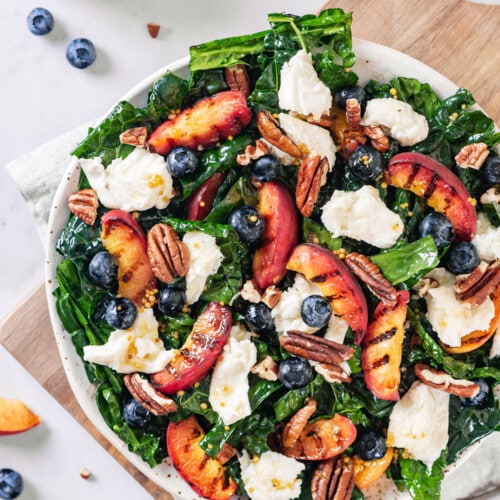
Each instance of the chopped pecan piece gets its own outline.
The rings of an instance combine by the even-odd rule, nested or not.
[[[278,123],[266,109],[257,113],[257,126],[259,131],[268,142],[282,151],[287,153],[295,158],[301,158],[303,154],[299,147],[292,141],[288,138],[280,128]]]
[[[458,153],[455,157],[455,161],[457,165],[461,168],[472,168],[478,171],[482,165],[485,161],[489,154],[488,148],[487,144],[483,143],[473,143],[464,146]]]
[[[307,155],[302,161],[299,168],[295,195],[297,207],[303,216],[309,217],[312,213],[319,194],[320,188],[324,184],[329,167],[328,158],[321,158],[317,155]]]
[[[273,309],[279,301],[281,297],[282,291],[274,285],[270,285],[272,286],[267,287],[264,292],[261,299],[263,303],[267,305],[271,309]]]
[[[315,371],[321,375],[322,375],[325,380],[330,383],[348,383],[352,380],[347,373],[343,370],[341,366],[333,364],[323,363],[319,363],[314,366]]]
[[[327,496],[327,500],[350,500],[352,492],[354,488],[354,463],[352,458],[345,455],[342,455],[337,459],[333,473],[329,485]]]
[[[351,252],[345,257],[344,262],[353,274],[366,284],[371,291],[381,300],[388,305],[394,305],[397,300],[397,291],[393,285],[383,276],[378,266],[370,260],[364,255],[355,252]]]
[[[339,364],[343,361],[351,358],[354,353],[354,349],[334,341],[303,332],[291,330],[279,338],[280,343],[284,349],[291,353],[302,357],[307,360],[316,361],[320,363]]]
[[[500,283],[500,258],[488,265],[484,260],[468,275],[458,275],[455,279],[454,291],[457,299],[468,304],[472,307],[480,305],[487,299]]]
[[[276,381],[278,378],[278,364],[273,360],[271,356],[267,356],[251,368],[251,373],[255,374],[260,378],[271,381]]]
[[[439,287],[439,283],[436,279],[428,277],[426,277],[421,279],[418,283],[415,288],[419,296],[423,298],[427,295],[430,289]]]
[[[137,147],[145,147],[145,145],[148,133],[146,127],[135,127],[127,130],[122,133],[119,137],[120,143],[130,145]]]
[[[158,34],[159,34],[160,26],[159,24],[152,22],[151,22],[147,24],[147,27],[149,35],[153,38],[157,38]]]
[[[244,64],[237,64],[230,67],[226,67],[224,71],[226,82],[231,90],[240,90],[247,98],[250,94],[251,89],[250,86],[250,81],[246,70]]]
[[[221,465],[223,465],[229,461],[236,453],[236,449],[232,446],[229,443],[225,442],[218,453],[215,458]]]
[[[69,195],[68,200],[68,205],[71,212],[77,217],[86,223],[86,224],[93,225],[97,216],[97,209],[99,204],[96,190],[88,188],[89,189],[83,189]]]
[[[361,120],[361,105],[357,98],[351,98],[346,100],[346,118],[348,126],[353,130],[359,129]]]
[[[500,204],[500,193],[495,185],[487,190],[482,194],[480,198],[480,202],[483,204]]]
[[[185,276],[188,270],[189,264],[189,253],[186,247],[172,228],[166,224],[158,223],[152,227],[148,233],[148,243],[147,252],[154,273],[157,278],[163,282],[167,283],[173,280],[174,276]]]
[[[315,400],[308,397],[305,402],[305,406],[303,407],[294,414],[284,427],[282,435],[282,445],[286,448],[294,445],[305,427],[309,419],[314,413],[316,410],[317,404]]]
[[[476,396],[480,390],[480,386],[475,382],[468,380],[455,379],[450,375],[447,372],[434,369],[427,365],[418,362],[414,367],[415,375],[425,384],[433,388],[438,389],[456,396],[461,397],[470,398]]]
[[[244,284],[240,292],[240,296],[245,300],[252,303],[257,303],[261,301],[261,297],[260,293],[256,288],[252,280],[247,280]]]
[[[386,152],[389,148],[389,138],[385,134],[383,129],[379,126],[371,125],[373,126],[365,126],[363,129],[364,134],[368,137],[373,148],[380,152]]]
[[[251,162],[268,153],[268,148],[265,142],[261,139],[257,139],[255,144],[249,144],[245,149],[244,153],[237,155],[236,160],[237,163],[242,166],[248,166]]]
[[[155,416],[159,416],[174,412],[177,408],[176,402],[157,390],[148,379],[144,378],[138,373],[124,375],[124,383],[132,396],[145,408]]]

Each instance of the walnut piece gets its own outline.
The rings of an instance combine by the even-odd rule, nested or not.
[[[489,154],[488,148],[487,144],[483,143],[473,143],[464,146],[458,153],[455,157],[455,161],[457,165],[461,168],[472,168],[478,171],[485,161]]]
[[[266,109],[257,113],[257,126],[260,133],[268,142],[282,151],[287,153],[294,158],[301,158],[303,154],[299,147],[292,141],[288,138],[280,128],[278,123]]]
[[[120,134],[119,139],[121,144],[125,144],[130,145],[137,147],[145,147],[146,140],[148,133],[146,127],[135,127],[127,130]]]
[[[83,189],[69,195],[68,200],[68,205],[71,212],[77,217],[89,225],[93,225],[97,217],[97,209],[99,204],[96,190],[88,188],[89,189]]]
[[[329,169],[329,164],[326,157],[322,158],[317,155],[307,155],[302,161],[299,168],[295,195],[297,207],[303,216],[308,217],[312,214],[320,190],[326,179],[326,175]]]
[[[168,224],[158,223],[152,227],[148,233],[147,240],[148,241],[147,252],[153,272],[157,278],[163,282],[168,283],[173,280],[175,276],[185,276],[189,267],[189,253],[186,246],[179,238],[173,229]]]
[[[236,65],[229,67],[224,68],[225,79],[227,84],[231,90],[239,90],[247,97],[249,96],[251,91],[250,82],[247,72],[243,64],[236,64]]]
[[[124,384],[132,396],[145,408],[155,416],[159,416],[174,412],[177,408],[177,405],[173,399],[169,398],[157,390],[148,379],[144,378],[138,373],[124,375]]]

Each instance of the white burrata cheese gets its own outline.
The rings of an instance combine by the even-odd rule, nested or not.
[[[84,159],[80,160],[80,164],[91,186],[95,190],[100,201],[104,206],[111,209],[116,208],[128,211],[143,211],[155,207],[159,209],[164,209],[175,194],[173,188],[172,178],[167,170],[165,159],[160,155],[153,153],[141,148],[137,148],[124,159],[118,158],[112,161],[106,169],[102,164],[101,158]]]
[[[440,340],[450,347],[460,347],[462,337],[476,330],[487,330],[495,312],[494,304],[489,296],[480,306],[471,307],[456,299],[454,289],[454,275],[443,268],[434,268],[427,276],[437,281],[441,285],[435,288],[430,288],[425,297],[427,308],[426,316]]]
[[[312,55],[304,50],[299,50],[290,60],[283,65],[280,77],[280,86],[278,91],[279,105],[281,109],[292,111],[305,116],[312,115],[314,119],[319,119],[323,113],[328,113],[332,105],[332,96],[330,90],[319,78],[313,66]]]
[[[305,465],[294,459],[272,451],[266,451],[260,457],[250,458],[246,450],[245,449],[239,459],[241,470],[241,476],[247,493],[251,500],[288,500],[296,498],[300,495],[302,480],[297,476],[305,469]]]
[[[479,258],[482,260],[490,262],[500,258],[500,227],[494,227],[490,222],[486,215],[478,212],[476,228],[476,233],[472,241],[477,251]]]
[[[132,373],[136,372],[151,373],[161,371],[173,357],[176,351],[174,349],[166,350],[158,334],[158,323],[152,309],[148,308],[138,312],[137,317],[132,327],[126,330],[116,330],[111,333],[106,343],[102,345],[90,345],[84,347],[84,359],[89,362],[107,366],[119,373]]]
[[[442,450],[446,447],[448,440],[449,406],[449,394],[426,385],[419,381],[415,381],[403,398],[396,403],[390,415],[387,444],[394,447],[406,449],[414,459],[421,461],[430,468],[435,460],[440,456]]]
[[[244,331],[237,326],[232,328],[229,339],[218,358],[211,379],[209,394],[209,401],[212,407],[219,415],[225,425],[230,425],[251,414],[251,409],[248,394],[249,387],[248,376],[250,370],[257,360],[257,349],[250,339],[250,333]]]
[[[361,124],[367,126],[371,125],[384,127],[389,130],[389,135],[395,139],[403,146],[411,146],[423,140],[427,137],[429,129],[427,120],[424,116],[415,112],[409,104],[392,98],[378,98],[368,100]]]
[[[304,148],[311,154],[320,156],[321,158],[326,157],[328,160],[330,171],[335,163],[336,156],[335,155],[337,150],[334,142],[328,130],[285,113],[279,113],[278,118],[280,126],[289,138],[298,146]]]
[[[357,191],[346,191],[336,190],[329,201],[322,208],[321,219],[325,227],[331,232],[334,237],[345,236],[358,240],[364,241],[379,248],[389,248],[394,245],[404,230],[404,225],[400,216],[389,209],[381,199],[378,190],[372,186],[365,185]]]
[[[215,237],[206,234],[200,231],[194,231],[185,233],[183,241],[188,250],[190,258],[188,271],[186,275],[186,300],[187,304],[193,304],[198,300],[204,289],[208,277],[217,272],[224,257],[216,243]]]

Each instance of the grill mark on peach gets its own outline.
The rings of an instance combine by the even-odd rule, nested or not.
[[[376,369],[384,366],[388,364],[390,359],[388,354],[387,354],[372,363],[370,366],[371,369]]]
[[[402,187],[405,189],[409,190],[413,185],[415,178],[417,175],[420,168],[420,166],[415,163],[413,163],[411,167],[411,172],[407,179]]]
[[[441,178],[436,174],[434,173],[425,191],[422,196],[425,200],[428,200],[433,194],[437,186],[436,185],[437,181]]]
[[[314,283],[322,283],[326,281],[331,277],[335,277],[341,274],[339,270],[336,270],[331,272],[318,275],[312,277],[311,280]]]
[[[390,339],[397,333],[397,328],[394,327],[382,333],[381,334],[367,342],[367,345],[374,345]]]

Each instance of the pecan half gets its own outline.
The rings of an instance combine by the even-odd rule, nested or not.
[[[71,212],[77,217],[86,223],[86,224],[93,225],[97,216],[97,209],[99,204],[96,190],[88,188],[89,189],[83,189],[69,195],[68,200],[68,205]]]
[[[319,194],[320,189],[326,179],[326,175],[329,169],[328,158],[321,158],[317,155],[307,155],[302,161],[299,168],[295,195],[297,207],[303,216],[309,217],[312,213]]]
[[[361,120],[361,105],[357,98],[351,98],[346,100],[346,118],[348,126],[353,130],[359,129]]]
[[[311,361],[316,361],[320,363],[339,364],[346,360],[350,359],[354,353],[354,349],[334,341],[330,340],[300,331],[290,330],[285,334],[280,336],[279,341],[283,348],[292,354],[300,356]]]
[[[189,264],[189,253],[185,244],[181,241],[176,233],[169,225],[162,223],[158,223],[152,227],[148,233],[147,239],[148,243],[147,252],[153,271],[156,277],[163,282],[167,283],[173,280],[175,276],[185,276],[188,270]]]
[[[174,412],[177,408],[177,404],[174,400],[169,398],[157,390],[148,379],[144,378],[138,373],[124,375],[124,383],[132,396],[145,408],[155,416],[159,416]]]
[[[345,455],[342,455],[337,459],[329,485],[327,496],[327,500],[350,500],[352,492],[354,488],[354,463],[352,458]]]
[[[266,109],[257,113],[257,126],[259,131],[268,142],[282,151],[287,153],[295,158],[301,158],[303,154],[299,147],[292,141],[285,134],[280,128],[278,123]]]
[[[251,89],[250,86],[250,80],[244,65],[242,64],[238,64],[231,66],[224,69],[225,80],[227,84],[231,90],[240,90],[247,98],[250,94]]]
[[[325,363],[319,363],[314,366],[315,371],[321,375],[322,375],[325,380],[330,383],[350,383],[351,379],[348,374],[344,371],[342,367],[338,365]]]
[[[135,127],[127,130],[122,133],[119,137],[120,143],[130,145],[137,147],[145,147],[146,140],[148,133],[146,127]]]
[[[480,386],[475,382],[468,380],[455,379],[450,375],[447,372],[434,369],[427,365],[420,363],[414,364],[414,370],[415,374],[422,382],[431,387],[451,394],[460,397],[470,398],[476,396],[480,390]]]
[[[305,427],[309,419],[314,413],[317,407],[315,399],[307,398],[305,402],[305,406],[298,410],[287,423],[284,428],[282,434],[282,445],[286,448],[294,445]]]
[[[268,148],[265,142],[261,139],[257,139],[255,144],[250,144],[246,146],[244,153],[237,155],[236,160],[237,163],[242,166],[248,166],[251,162],[268,153]]]
[[[271,356],[267,356],[251,368],[251,373],[255,374],[260,378],[271,381],[276,381],[278,378],[278,365]]]
[[[334,470],[338,457],[331,457],[333,458],[320,462],[314,471],[311,481],[311,488],[312,500],[329,500],[328,497],[329,484],[332,478]]]
[[[487,299],[500,283],[500,259],[498,259],[489,265],[483,261],[468,275],[456,275],[454,287],[455,295],[457,299],[468,304],[472,307],[480,305]]]
[[[358,278],[367,285],[370,290],[383,302],[388,305],[394,305],[397,300],[397,291],[393,285],[383,276],[378,266],[370,260],[364,255],[354,252],[352,252],[345,256],[344,262],[351,272]]]
[[[373,148],[380,152],[386,152],[389,148],[390,144],[389,139],[385,134],[383,129],[379,126],[372,125],[370,126],[365,126],[363,129],[364,134],[368,137]]]
[[[489,154],[488,148],[487,144],[483,143],[473,143],[464,146],[458,153],[455,157],[455,161],[457,165],[461,168],[472,168],[478,171],[482,165],[485,161]]]

